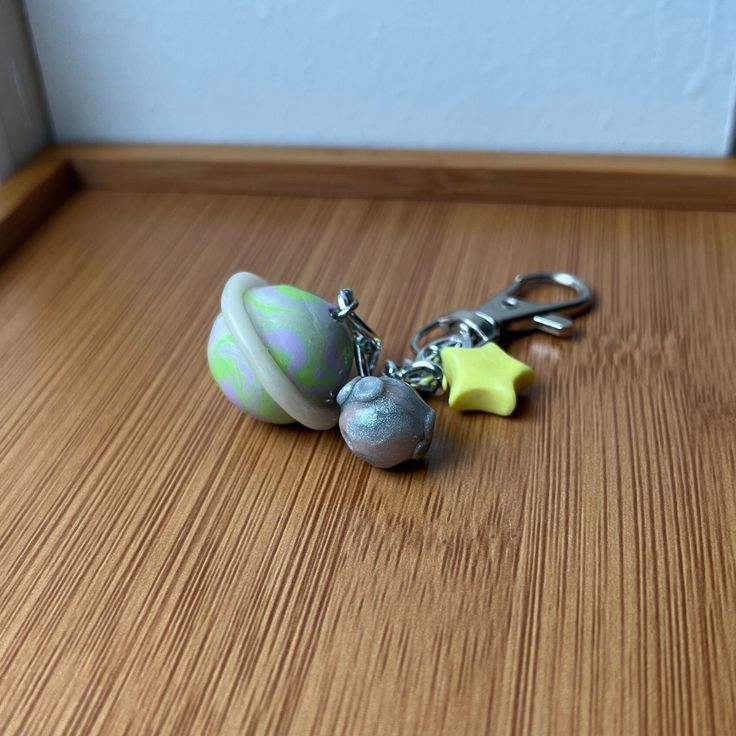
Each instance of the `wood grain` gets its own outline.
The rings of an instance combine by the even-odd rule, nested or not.
[[[736,402],[732,379],[736,352],[736,214],[719,213],[82,191],[69,200],[29,242],[0,267],[0,728],[2,734],[732,734],[736,732]],[[237,415],[207,375],[205,343],[223,282],[232,271],[244,268],[330,296],[349,284],[361,299],[362,313],[386,337],[387,355],[400,357],[416,325],[451,308],[477,305],[519,271],[566,268],[594,284],[599,303],[569,342],[541,334],[515,343],[510,351],[536,368],[538,381],[514,418],[455,414],[438,400],[438,436],[425,464],[401,473],[375,470],[352,458],[336,433],[267,426]]]
[[[84,184],[90,188],[135,191],[200,192],[419,199],[430,200],[602,205],[720,210],[736,210],[736,160],[723,158],[701,158],[411,150],[385,150],[189,145],[92,145],[62,146],[59,152],[73,164]]]
[[[53,148],[49,148],[38,156],[28,165],[0,184],[0,258],[23,241],[70,195],[77,185],[75,174],[70,163]]]

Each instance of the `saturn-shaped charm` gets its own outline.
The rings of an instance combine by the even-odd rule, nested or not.
[[[214,378],[229,400],[239,409],[263,421],[280,424],[296,421],[312,429],[327,429],[337,424],[340,413],[335,398],[340,389],[349,379],[353,361],[353,344],[349,330],[330,316],[331,304],[315,295],[292,286],[270,285],[254,274],[243,272],[232,276],[225,285],[221,300],[221,312],[214,321],[207,348],[209,367]]]

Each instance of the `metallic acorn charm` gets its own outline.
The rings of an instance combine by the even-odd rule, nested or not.
[[[375,467],[388,468],[411,459],[419,459],[425,455],[431,444],[436,414],[408,384],[396,379],[385,376],[365,376],[354,378],[341,389],[336,399],[341,408],[339,425],[343,438],[352,452]]]
[[[327,429],[337,424],[339,413],[335,397],[349,378],[352,366],[353,343],[349,330],[331,316],[332,305],[319,297],[292,286],[272,286],[253,274],[237,273],[229,279],[223,291],[220,312],[213,325],[207,348],[210,371],[226,396],[237,408],[263,421],[280,424],[297,421],[313,429]]]

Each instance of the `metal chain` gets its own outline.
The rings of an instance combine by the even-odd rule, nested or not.
[[[414,360],[407,358],[400,363],[390,360],[386,361],[382,371],[383,375],[403,381],[422,394],[438,395],[443,392],[443,372],[441,358],[441,350],[447,347],[468,347],[474,344],[474,337],[466,325],[455,324],[452,331],[427,343],[421,347]],[[359,303],[350,289],[343,289],[338,294],[336,307],[331,310],[332,317],[339,322],[345,321],[353,338],[356,367],[361,376],[372,376],[381,350],[381,341],[377,334],[355,313]]]
[[[400,365],[391,360],[385,362],[383,370],[384,375],[406,382],[420,393],[433,394],[441,394],[443,375],[442,365],[438,362],[428,361],[414,361],[405,358]]]
[[[474,343],[471,333],[465,325],[459,324],[454,326],[454,330],[443,336],[430,341],[420,348],[414,360],[406,359],[399,365],[392,361],[387,361],[384,367],[384,374],[400,379],[408,383],[419,392],[434,395],[440,395],[444,392],[443,383],[444,373],[442,368],[441,351],[448,347],[469,347]]]
[[[382,344],[380,339],[377,335],[355,312],[359,304],[353,295],[351,289],[342,289],[338,294],[336,307],[331,310],[331,316],[338,322],[346,321],[352,337],[354,349],[354,357],[358,373],[362,376],[368,376],[372,374],[379,357]]]

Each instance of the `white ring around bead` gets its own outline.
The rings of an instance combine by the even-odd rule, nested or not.
[[[291,380],[283,371],[266,348],[257,332],[247,311],[243,298],[247,291],[269,285],[263,279],[249,272],[239,272],[230,277],[223,290],[221,300],[221,310],[226,324],[255,375],[272,398],[283,410],[301,424],[315,430],[326,430],[336,425],[339,417],[339,407],[319,406],[305,398]]]

